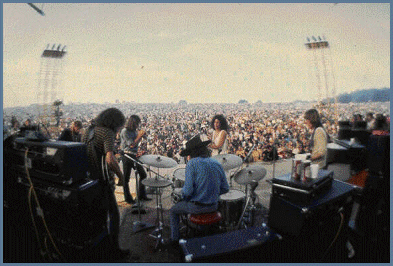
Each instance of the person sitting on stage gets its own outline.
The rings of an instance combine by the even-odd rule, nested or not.
[[[131,157],[136,161],[138,157],[138,145],[142,138],[146,133],[144,130],[136,131],[141,121],[138,115],[131,115],[127,122],[126,127],[121,130],[120,137],[120,149],[126,154]],[[136,163],[125,156],[122,157],[124,176],[125,179],[123,183],[117,185],[123,185],[124,195],[125,201],[131,204],[135,203],[135,202],[130,193],[129,184],[130,177],[132,168],[138,172],[140,179],[138,191],[139,200],[152,200],[146,196],[146,190],[144,186],[141,181],[147,177],[147,175],[144,169],[141,165]]]
[[[388,135],[390,134],[389,127],[390,129],[389,124],[386,117],[382,114],[377,114],[375,120],[375,126],[371,133],[374,135],[380,135],[380,136],[384,135]]]
[[[310,130],[312,130],[312,133],[310,141],[311,157],[311,162],[319,164],[319,169],[325,169],[327,162],[327,150],[328,136],[321,122],[319,114],[316,109],[308,109],[304,115],[305,123]]]
[[[189,156],[185,171],[185,183],[181,191],[182,200],[175,204],[170,210],[171,236],[171,240],[170,242],[172,245],[177,243],[179,239],[179,231],[180,215],[189,213],[193,214],[215,212],[218,208],[218,204],[220,195],[229,192],[229,187],[224,170],[220,163],[216,160],[210,157],[210,152],[207,147],[211,140],[202,141],[199,134],[192,138],[185,144],[186,148],[180,152],[181,157]]]
[[[73,122],[72,121],[70,128],[65,128],[62,132],[58,139],[59,140],[64,141],[81,142],[81,136],[80,131],[82,128],[82,122],[78,120]]]

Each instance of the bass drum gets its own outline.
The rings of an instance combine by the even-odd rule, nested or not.
[[[219,210],[221,213],[225,224],[235,224],[239,221],[245,205],[246,197],[245,193],[239,190],[238,190],[233,189],[228,192],[220,196],[219,206]]]
[[[184,167],[176,169],[173,173],[173,187],[176,188],[182,188],[184,186],[185,180],[185,167]]]

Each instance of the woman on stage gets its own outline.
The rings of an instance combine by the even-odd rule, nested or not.
[[[214,116],[211,122],[211,126],[214,130],[212,136],[212,141],[209,147],[212,151],[211,157],[220,154],[227,154],[228,152],[228,133],[229,127],[227,121],[223,115],[219,114]]]

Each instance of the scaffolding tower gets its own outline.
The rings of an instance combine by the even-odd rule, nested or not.
[[[316,87],[318,91],[318,106],[327,108],[331,113],[331,106],[332,100],[334,103],[334,112],[335,120],[338,121],[337,104],[337,100],[335,83],[335,79],[331,54],[329,42],[323,37],[318,36],[318,38],[312,36],[311,39],[307,36],[307,42],[305,43],[305,47],[313,52],[313,61],[316,79]],[[322,93],[322,83],[324,80],[325,98],[323,100]],[[329,54],[324,53],[328,49]]]
[[[37,95],[38,117],[40,122],[46,125],[54,124],[55,120],[55,113],[56,109],[55,102],[58,101],[62,101],[62,90],[60,90],[62,73],[64,64],[63,59],[67,52],[65,50],[66,46],[59,45],[53,44],[51,47],[49,43],[46,48],[43,52],[41,56],[41,60],[40,65],[37,90],[36,97]]]

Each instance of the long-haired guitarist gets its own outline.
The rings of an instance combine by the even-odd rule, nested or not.
[[[142,139],[147,133],[143,130],[138,130],[141,120],[139,116],[135,115],[131,115],[128,120],[126,124],[125,128],[123,128],[120,134],[120,149],[126,154],[136,160],[141,154],[138,150],[138,145]],[[135,204],[135,200],[132,197],[129,187],[129,182],[131,173],[131,169],[136,170],[140,177],[140,180],[141,181],[147,177],[147,174],[142,166],[128,159],[123,156],[122,162],[123,162],[124,181],[123,184],[117,184],[119,185],[123,185],[124,195],[125,201],[131,204]],[[139,200],[152,200],[146,196],[146,191],[145,186],[140,182],[139,183],[139,194]]]

